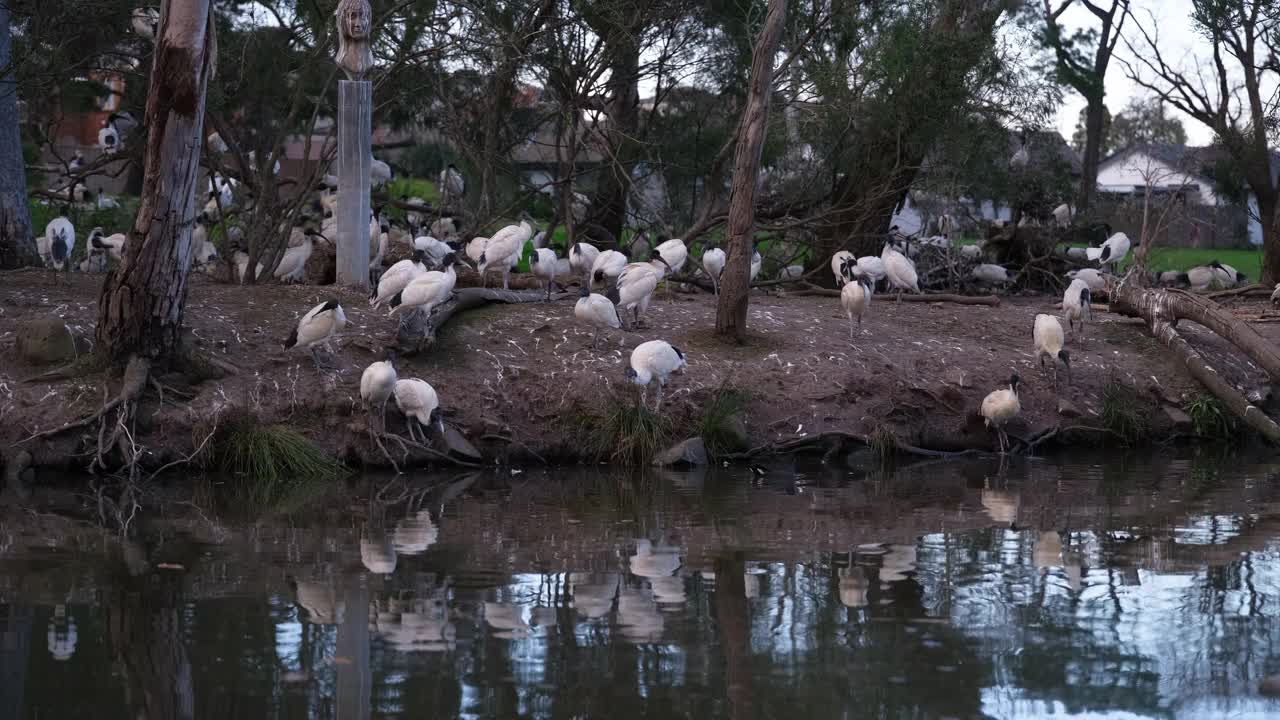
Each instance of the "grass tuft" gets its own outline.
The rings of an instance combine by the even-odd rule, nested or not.
[[[1199,436],[1221,440],[1229,440],[1235,437],[1234,421],[1226,412],[1221,402],[1215,397],[1206,393],[1200,393],[1190,401],[1186,408],[1188,414],[1192,419],[1194,431]]]
[[[710,400],[704,407],[699,422],[699,433],[710,452],[714,455],[729,453],[742,452],[748,449],[743,430],[741,415],[743,407],[748,398],[747,393],[726,384],[718,388]]]
[[[343,466],[327,456],[304,436],[283,425],[268,425],[246,412],[223,420],[217,437],[214,454],[221,469],[234,475],[237,492],[247,500],[259,506],[270,506],[288,496],[300,485],[341,478],[344,472]]]
[[[597,461],[605,461],[622,466],[638,466],[648,464],[656,454],[666,448],[672,438],[672,429],[669,420],[654,413],[630,397],[615,395],[606,399],[603,413],[596,414],[577,407],[569,414],[568,429],[581,442],[585,455]]]
[[[896,457],[898,450],[898,441],[896,436],[885,424],[877,424],[868,438],[869,447],[882,463],[889,463]]]
[[[1101,417],[1103,424],[1126,443],[1131,444],[1141,441],[1149,434],[1150,424],[1144,405],[1137,396],[1134,390],[1117,379],[1112,375],[1104,386]]]

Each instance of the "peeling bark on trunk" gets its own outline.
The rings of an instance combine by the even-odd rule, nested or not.
[[[100,299],[96,334],[99,351],[117,362],[135,354],[152,359],[172,356],[178,348],[192,254],[191,232],[197,210],[199,159],[202,138],[206,89],[216,63],[215,33],[209,0],[165,1],[162,8],[144,122],[147,132],[143,195],[121,264],[106,279]]]
[[[32,239],[34,233],[27,203],[27,191],[18,112],[16,83],[10,75],[0,77],[0,268],[14,268],[38,263],[37,249]],[[6,3],[0,3],[0,71],[9,68],[11,60],[10,12]]]
[[[1153,336],[1172,351],[1187,368],[1192,377],[1199,381],[1234,415],[1272,443],[1280,444],[1280,426],[1227,382],[1177,331],[1177,321],[1184,319],[1196,322],[1236,346],[1264,369],[1274,381],[1280,378],[1280,352],[1251,327],[1208,299],[1178,290],[1148,290],[1126,285],[1114,288],[1111,307],[1113,311],[1145,320]]]
[[[769,0],[767,16],[754,49],[748,95],[737,132],[735,167],[730,203],[727,259],[721,282],[721,290],[717,309],[716,330],[718,337],[740,341],[745,340],[750,279],[750,266],[753,253],[754,208],[757,184],[766,132],[775,57],[785,23],[788,0]]]

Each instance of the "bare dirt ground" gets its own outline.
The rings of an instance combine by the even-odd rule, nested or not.
[[[983,397],[1017,371],[1023,379],[1022,418],[1010,432],[1027,435],[1058,425],[1102,426],[1104,388],[1114,381],[1133,389],[1133,401],[1150,413],[1156,438],[1175,433],[1176,412],[1200,391],[1139,322],[1098,310],[1083,339],[1070,341],[1074,383],[1055,386],[1033,357],[1031,327],[1036,312],[1057,313],[1057,297],[1006,297],[998,307],[895,302],[877,296],[859,334],[851,341],[836,297],[781,297],[756,290],[751,297],[748,344],[726,345],[713,338],[715,304],[711,295],[675,293],[653,301],[644,330],[602,334],[600,350],[590,349],[590,329],[575,326],[572,315],[575,296],[548,304],[494,305],[455,316],[436,345],[422,355],[397,362],[400,376],[425,378],[439,393],[445,418],[492,458],[516,462],[581,460],[581,439],[573,434],[574,414],[597,412],[607,399],[635,392],[623,376],[630,350],[647,339],[666,339],[684,351],[690,366],[669,385],[663,411],[678,428],[695,428],[701,409],[722,386],[745,391],[744,418],[753,446],[835,431],[867,437],[882,426],[906,444],[941,450],[993,447],[993,437],[974,416]],[[194,384],[181,377],[162,377],[165,384],[191,392],[192,399],[150,397],[138,414],[139,434],[152,466],[182,458],[198,444],[208,419],[236,408],[247,409],[267,422],[289,424],[347,463],[381,463],[384,455],[369,442],[358,390],[361,371],[395,340],[396,322],[356,292],[317,286],[231,286],[194,276],[185,315],[195,343],[240,369],[233,375]],[[118,385],[118,373],[94,371],[55,381],[29,379],[49,368],[27,366],[18,357],[15,340],[24,321],[50,315],[63,319],[88,351],[102,276],[73,275],[70,287],[50,283],[47,273],[27,270],[0,274],[0,453],[11,454],[15,442],[93,412]],[[350,321],[338,343],[335,372],[318,372],[305,352],[283,350],[282,342],[303,313],[329,297],[340,300]],[[84,467],[96,432],[88,428],[22,445],[33,453],[37,466]],[[1199,329],[1187,331],[1242,389],[1267,387],[1262,373]],[[1238,314],[1258,316],[1260,305],[1239,300]],[[402,432],[404,423],[392,409],[388,428]],[[1258,328],[1273,338],[1280,329],[1264,322]]]

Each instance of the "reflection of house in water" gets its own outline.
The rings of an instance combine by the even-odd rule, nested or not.
[[[75,619],[67,613],[66,605],[57,604],[48,624],[47,639],[48,652],[56,661],[65,661],[73,657],[77,644],[77,631]]]

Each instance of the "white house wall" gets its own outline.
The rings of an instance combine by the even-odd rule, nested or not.
[[[1143,187],[1147,185],[1149,176],[1160,187],[1176,187],[1184,185],[1199,186],[1200,204],[1215,205],[1217,201],[1212,189],[1205,187],[1205,182],[1195,176],[1179,171],[1167,164],[1142,152],[1133,152],[1118,158],[1115,158],[1100,166],[1098,176],[1098,188],[1105,192],[1134,192],[1136,187]]]

